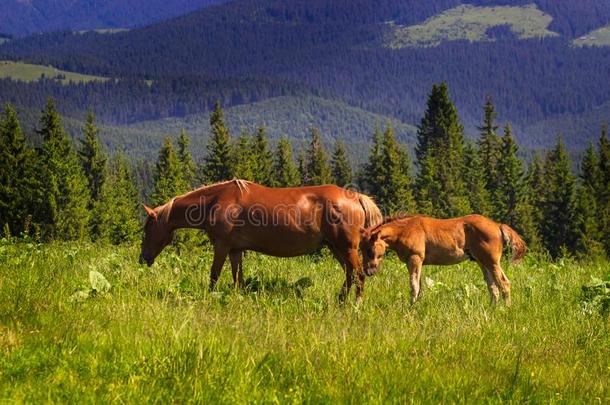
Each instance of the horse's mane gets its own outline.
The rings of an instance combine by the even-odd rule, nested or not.
[[[178,198],[189,196],[211,190],[218,187],[230,184],[237,186],[241,194],[247,194],[249,191],[249,185],[254,183],[249,181],[241,179],[234,179],[232,180],[223,181],[207,185],[205,185],[181,195],[175,197],[165,204],[160,206],[158,214],[158,220],[162,220],[166,223],[169,219],[174,202]]]
[[[235,184],[243,195],[249,192],[249,185],[254,183],[250,181],[241,179],[231,179],[233,180],[222,181],[208,185],[204,185],[181,196],[191,195],[190,194],[203,192],[221,186],[229,184]]]
[[[412,218],[417,217],[422,215],[418,214],[411,214],[403,212],[399,212],[391,216],[384,218],[382,222],[374,227],[371,231],[372,232],[373,232],[379,229],[380,227],[396,221]]]

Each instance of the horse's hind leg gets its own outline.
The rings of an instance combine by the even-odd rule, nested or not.
[[[411,301],[411,304],[414,304],[418,299],[420,295],[421,279],[421,275],[423,260],[419,255],[412,255],[407,259],[407,264],[410,274]]]
[[[492,271],[479,262],[479,265],[481,269],[485,279],[491,299],[492,303],[494,304],[498,302],[499,294],[499,290],[497,285],[495,281],[495,277],[493,276]]]
[[[507,306],[511,306],[510,282],[504,273],[498,261],[496,264],[495,262],[492,269],[492,273],[495,279],[496,283],[500,287],[504,301]]]
[[[339,302],[343,303],[347,297],[353,283],[353,269],[347,264],[346,260],[339,250],[331,246],[330,245],[330,250],[335,258],[340,264],[343,269],[344,269],[346,278],[342,286],[341,290],[339,294]]]
[[[232,274],[234,285],[235,288],[243,287],[243,251],[232,251],[229,255],[230,260],[231,264]]]
[[[214,256],[213,263],[211,268],[210,283],[209,289],[214,290],[221,272],[227,256],[230,250],[226,248],[218,243],[214,247]]]

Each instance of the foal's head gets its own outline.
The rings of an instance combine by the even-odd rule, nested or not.
[[[379,231],[363,230],[361,237],[360,247],[363,257],[363,267],[364,273],[368,276],[372,276],[377,273],[386,251],[388,245],[380,236]]]
[[[171,243],[173,234],[167,223],[167,219],[165,215],[163,215],[163,207],[152,209],[144,205],[147,215],[144,227],[144,236],[141,247],[140,264],[146,263],[148,266],[152,266],[156,257],[160,254],[164,247]]]

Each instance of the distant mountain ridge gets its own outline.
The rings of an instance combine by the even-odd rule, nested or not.
[[[609,71],[610,47],[573,46],[573,41],[610,23],[610,0],[430,0],[236,0],[143,27],[113,34],[58,32],[13,40],[0,46],[0,58],[33,62],[78,72],[155,83],[150,89],[107,84],[61,88],[45,83],[20,86],[0,82],[0,100],[18,100],[21,105],[36,105],[47,94],[54,94],[71,116],[82,116],[83,110],[90,107],[107,122],[117,124],[198,114],[209,110],[210,99],[216,97],[226,108],[253,103],[261,107],[266,99],[281,96],[301,98],[315,97],[373,114],[389,117],[406,124],[417,125],[422,115],[426,97],[433,83],[447,82],[469,135],[475,135],[482,114],[481,107],[487,95],[492,95],[503,122],[511,122],[522,145],[533,148],[549,146],[557,132],[557,119],[585,116],[592,121],[587,127],[595,128],[608,119],[605,110],[598,107],[610,101]],[[475,31],[443,33],[443,23],[432,32],[422,23],[436,17],[454,19],[459,10],[466,10],[477,18],[479,25]],[[386,41],[390,22],[405,29],[400,35],[412,35],[411,27],[425,28],[421,38],[432,38],[433,46],[388,47]],[[597,132],[584,134],[572,125],[563,133],[570,148],[582,148]],[[505,26],[531,16],[538,18],[538,25],[523,25],[516,30]],[[516,15],[496,16],[492,10],[509,7]],[[548,36],[518,34],[533,27]],[[329,132],[335,133],[342,127],[335,121]],[[458,20],[450,29],[459,31],[463,24]],[[535,128],[535,136],[520,130]],[[293,115],[287,114],[273,119],[283,120]],[[133,94],[141,94],[145,101],[135,99]]]
[[[22,36],[36,33],[63,30],[83,30],[117,28],[125,28],[141,26],[170,18],[212,5],[222,3],[229,0],[91,0],[87,1],[71,0],[1,0],[0,5],[0,33],[16,36]]]

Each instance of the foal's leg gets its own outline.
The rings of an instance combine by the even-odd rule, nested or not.
[[[420,255],[412,255],[407,259],[407,264],[410,274],[411,301],[411,304],[414,304],[420,296],[421,279],[421,275],[423,260]]]
[[[497,304],[499,296],[499,291],[498,286],[496,283],[495,278],[492,273],[493,265],[487,264],[482,262],[478,259],[478,264],[481,269],[489,291],[490,297],[492,304]]]
[[[209,289],[214,290],[217,282],[220,275],[227,256],[230,250],[226,248],[218,243],[214,247],[214,256],[213,263],[211,269],[210,284]]]
[[[234,285],[235,288],[238,288],[243,285],[243,251],[232,251],[229,255],[230,260],[231,264],[232,274]]]
[[[510,282],[504,273],[500,265],[499,261],[493,264],[492,273],[496,282],[500,287],[504,301],[507,306],[511,306],[510,286]]]

